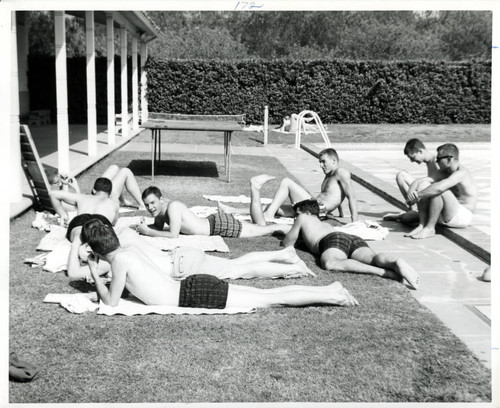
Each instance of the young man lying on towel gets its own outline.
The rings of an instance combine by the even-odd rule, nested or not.
[[[160,237],[177,238],[180,233],[188,235],[202,235],[209,236],[216,235],[235,238],[240,237],[255,237],[259,236],[270,235],[276,232],[286,234],[290,229],[290,225],[281,225],[277,224],[265,225],[257,225],[240,221],[233,216],[220,211],[205,218],[197,217],[183,202],[171,200],[163,197],[161,192],[156,186],[152,186],[143,191],[142,198],[147,210],[154,218],[154,224],[148,225],[142,221],[135,229],[141,234],[156,237]]]
[[[324,287],[300,286],[291,286],[269,289],[263,289],[229,284],[213,276],[201,274],[192,275],[180,282],[169,277],[150,259],[149,254],[136,247],[122,247],[113,229],[98,220],[86,223],[82,229],[82,242],[88,243],[93,252],[89,256],[88,262],[91,273],[96,283],[96,290],[102,302],[107,305],[114,306],[118,304],[124,288],[147,305],[162,305],[219,309],[248,307],[257,308],[287,306],[302,306],[316,304],[351,306],[359,304],[339,282]],[[97,271],[100,258],[111,264],[112,278],[109,288],[102,282]]]
[[[356,236],[332,230],[334,227],[318,218],[319,208],[316,200],[305,200],[294,205],[297,216],[290,232],[285,237],[282,244],[286,247],[293,246],[296,242],[300,235],[312,254],[320,256],[321,267],[326,270],[343,271],[371,274],[395,280],[405,279],[413,289],[418,289],[419,283],[419,274],[401,258],[397,258],[385,253],[376,254],[368,245],[366,241]]]
[[[221,279],[281,278],[295,278],[307,276],[316,276],[298,256],[293,247],[275,251],[252,252],[235,259],[229,259],[205,254],[201,249],[188,247],[180,247],[171,252],[165,252],[152,245],[130,228],[121,228],[116,233],[122,248],[134,248],[148,255],[149,260],[158,267],[166,276],[176,279],[182,279],[195,274],[206,274],[215,276]],[[81,265],[80,260],[87,261],[89,248],[86,244],[72,246],[70,253],[68,267],[68,277],[73,280],[83,279],[91,276],[88,264]],[[96,272],[101,276],[110,271],[110,265],[104,261],[100,261]],[[98,222],[111,228],[111,224],[98,217],[92,217],[89,221]]]
[[[354,190],[351,185],[351,173],[346,169],[339,166],[339,157],[336,151],[332,148],[327,148],[319,153],[319,162],[322,170],[325,175],[321,187],[321,191],[315,198],[319,204],[321,212],[320,216],[324,217],[338,209],[341,217],[343,217],[343,211],[341,205],[345,198],[348,200],[351,217],[351,221],[354,222],[358,220],[357,203]],[[304,188],[289,178],[285,178],[281,180],[272,202],[264,209],[265,220],[271,220],[277,215],[294,217],[296,214],[291,206],[283,204],[288,199],[293,203],[313,198]],[[260,198],[260,190],[265,183],[276,177],[264,174],[262,175],[253,177],[250,182],[252,195],[258,190]],[[248,214],[249,210],[244,208],[241,209],[232,207],[219,203],[219,209],[227,213]],[[251,214],[252,209],[252,203],[250,209]],[[260,201],[256,202],[260,205]]]

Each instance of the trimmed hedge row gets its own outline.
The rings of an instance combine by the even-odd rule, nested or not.
[[[156,60],[150,57],[147,64],[148,78],[147,97],[150,111],[191,114],[246,114],[248,124],[262,123],[264,106],[269,106],[269,123],[280,123],[284,116],[304,110],[314,110],[325,123],[491,123],[491,61],[452,63],[420,61],[396,62],[314,61],[247,61],[237,62]],[[30,95],[30,109],[51,109],[52,121],[56,121],[55,57],[29,56],[28,79]],[[69,121],[73,123],[87,123],[86,83],[86,58],[69,58],[67,64]],[[107,123],[106,58],[96,58],[97,121],[100,125]],[[117,113],[121,113],[120,58],[115,57],[115,108]],[[128,58],[128,68],[129,106],[131,99],[131,59]]]
[[[284,115],[305,110],[314,110],[325,123],[491,123],[491,61],[452,63],[421,61],[392,62],[320,61],[251,61],[237,62],[156,60],[150,57],[147,64],[148,78],[147,98],[150,111],[192,114],[235,114],[246,113],[248,123],[262,123],[264,106],[269,106],[269,123],[280,123]]]

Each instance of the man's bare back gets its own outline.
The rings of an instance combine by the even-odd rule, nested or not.
[[[319,254],[318,244],[321,239],[328,234],[334,231],[332,226],[326,222],[322,222],[317,216],[303,213],[297,216],[293,227],[289,234],[295,238],[300,235],[306,245],[313,254]],[[286,241],[283,241],[284,245],[286,246]]]
[[[119,209],[119,201],[111,198],[99,195],[92,195],[80,194],[77,200],[77,214],[100,214],[107,217],[114,225],[118,219]]]
[[[146,304],[151,305],[165,305],[178,306],[180,283],[170,278],[147,256],[139,249],[132,246],[128,247],[118,249],[110,262],[113,273],[113,278],[112,285],[115,278],[118,283],[125,281],[125,286],[129,292]]]

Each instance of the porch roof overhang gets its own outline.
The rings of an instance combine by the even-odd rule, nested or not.
[[[108,14],[112,14],[115,28],[124,27],[131,33],[139,37],[142,42],[146,43],[151,41],[160,35],[159,31],[155,28],[153,24],[143,12],[139,11],[104,11],[102,10],[98,11],[94,10],[94,18],[95,22],[105,25],[106,23],[106,18]],[[66,14],[81,18],[85,18],[85,11],[65,10]]]

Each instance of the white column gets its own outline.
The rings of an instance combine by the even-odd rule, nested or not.
[[[126,28],[122,26],[120,29],[121,61],[121,109],[122,123],[121,134],[124,138],[128,136],[128,98],[127,75],[127,33]]]
[[[264,122],[263,126],[264,138],[264,145],[267,145],[268,143],[268,106],[265,106],[264,111]]]
[[[14,10],[11,14],[11,45],[10,90],[10,153],[9,158],[10,162],[8,178],[8,182],[10,182],[10,202],[14,203],[22,201],[22,189],[20,141],[19,102],[19,84],[17,46],[17,36],[16,13]]]
[[[147,43],[141,43],[140,51],[141,57],[141,123],[146,122],[148,117],[148,107],[146,95],[147,87],[147,77],[145,67],[148,55]]]
[[[97,131],[96,108],[96,86],[95,63],[94,22],[94,11],[85,11],[86,35],[86,70],[87,92],[87,104],[88,138],[88,156],[96,156],[97,152]]]
[[[132,102],[132,112],[133,118],[132,125],[132,129],[136,130],[139,126],[139,116],[138,91],[138,44],[137,37],[133,36],[132,39]]]
[[[114,34],[113,17],[112,13],[106,13],[107,41],[107,113],[108,135],[108,145],[115,145],[115,136],[116,132],[115,125],[115,86],[114,63]]]
[[[55,36],[56,72],[56,85],[57,107],[57,129],[58,151],[58,166],[59,172],[68,174],[70,170],[69,161],[69,135],[68,112],[67,83],[66,54],[65,11],[54,11]]]

